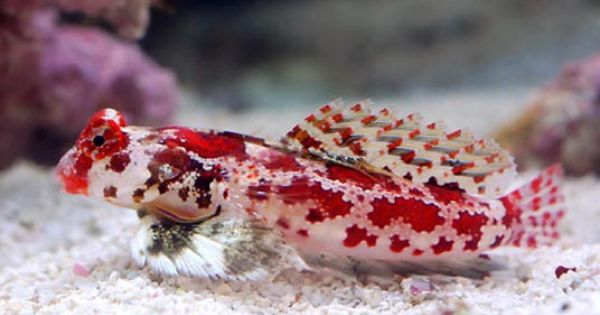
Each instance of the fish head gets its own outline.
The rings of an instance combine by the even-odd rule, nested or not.
[[[223,188],[222,182],[223,176],[222,168],[219,163],[220,157],[205,153],[219,147],[218,139],[211,138],[211,133],[204,133],[191,129],[174,127],[164,128],[149,128],[128,126],[122,114],[112,109],[103,109],[92,116],[73,146],[61,159],[56,169],[56,173],[65,191],[72,194],[82,195],[104,200],[119,207],[148,211],[177,222],[196,222],[213,214],[217,211]]]
[[[129,140],[128,136],[123,129],[127,124],[122,114],[114,109],[106,108],[95,113],[81,132],[74,145],[60,160],[56,170],[56,174],[62,184],[65,191],[72,194],[90,195],[90,181],[94,181],[90,174],[91,170],[95,164],[100,164],[111,159],[116,154],[126,149],[128,145]]]

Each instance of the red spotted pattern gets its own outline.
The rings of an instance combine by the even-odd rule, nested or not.
[[[481,214],[471,214],[467,212],[459,212],[459,218],[452,221],[452,227],[457,231],[459,235],[471,236],[471,239],[465,243],[464,250],[469,250],[474,251],[478,249],[477,245],[480,240],[482,236],[481,228],[487,223],[488,219],[487,215]]]
[[[269,170],[294,171],[301,171],[304,169],[298,162],[296,158],[292,155],[282,153],[274,151],[265,158],[263,160],[263,165]]]
[[[426,181],[418,175],[437,165],[421,157],[422,151],[433,150],[443,143],[437,139],[420,140],[438,125],[432,124],[423,129],[412,127],[406,129],[407,135],[390,141],[378,149],[383,154],[390,153],[415,168],[394,177],[359,162],[350,166],[312,157],[313,153],[325,150],[333,141],[355,156],[340,156],[341,160],[374,153],[371,144],[355,136],[364,127],[382,128],[386,132],[413,121],[413,116],[381,126],[381,115],[358,115],[361,126],[351,125],[336,128],[336,124],[350,121],[362,108],[360,104],[351,109],[356,113],[335,114],[330,118],[325,117],[335,109],[331,106],[322,107],[321,112],[307,117],[313,127],[319,128],[325,136],[316,136],[298,126],[288,133],[288,138],[301,144],[300,152],[291,152],[268,145],[261,139],[229,132],[203,131],[179,127],[144,129],[128,128],[122,116],[114,111],[104,111],[94,116],[81,134],[74,148],[57,170],[66,190],[72,193],[87,194],[89,187],[101,186],[104,197],[115,200],[126,191],[135,191],[129,198],[138,203],[144,202],[146,189],[156,188],[161,195],[175,189],[182,202],[193,202],[198,208],[161,207],[167,216],[182,215],[197,210],[208,208],[215,199],[212,183],[227,185],[223,197],[223,210],[240,209],[244,215],[254,216],[282,233],[294,245],[310,250],[331,250],[338,254],[362,259],[401,260],[409,258],[417,262],[448,257],[474,257],[489,249],[506,244],[534,247],[545,243],[544,238],[558,238],[556,227],[564,212],[561,206],[563,199],[557,186],[560,169],[554,167],[537,177],[523,188],[496,199],[468,194],[456,184],[438,185],[435,176]],[[142,188],[122,189],[129,181],[88,186],[90,169],[96,165],[109,172],[110,179],[129,173],[124,171],[143,163],[130,159],[143,154],[150,155],[141,169],[150,173]],[[449,162],[463,152],[476,152],[482,144],[471,143],[446,154],[444,162]],[[462,174],[476,166],[473,161],[461,161],[447,173]],[[422,141],[421,146],[406,149],[402,140]],[[458,131],[445,135],[449,140],[467,136]],[[483,176],[473,176],[474,183],[488,180]],[[496,163],[497,156],[489,156],[488,163]],[[104,144],[98,145],[97,136],[104,136]],[[185,178],[192,179],[190,184],[183,184]],[[481,239],[491,240],[483,246]],[[141,151],[131,153],[134,148]]]
[[[434,254],[438,255],[447,252],[451,251],[453,246],[453,241],[446,239],[446,237],[442,237],[438,240],[440,241],[434,245],[431,246],[432,250],[433,250]]]
[[[165,143],[169,146],[177,146],[182,147],[197,154],[203,158],[216,158],[226,156],[231,156],[241,160],[248,157],[245,150],[245,142],[242,135],[238,135],[231,133],[225,134],[221,134],[214,132],[201,132],[186,128],[170,127],[162,130],[174,132],[174,136],[166,138]]]
[[[371,189],[376,183],[375,177],[365,173],[364,171],[357,170],[352,168],[340,165],[335,164],[327,165],[327,177],[334,180],[338,180],[342,182],[347,183],[353,184],[365,189]]]
[[[410,246],[410,242],[409,241],[405,239],[401,239],[398,235],[393,235],[390,239],[391,243],[389,247],[392,252],[399,253]]]
[[[253,199],[258,200],[267,200],[271,191],[271,184],[268,182],[261,182],[257,185],[248,186],[247,191],[247,196]]]
[[[110,169],[115,172],[119,173],[124,171],[131,161],[128,152],[119,152],[111,157],[109,164],[108,164]]]
[[[446,222],[440,215],[440,208],[436,205],[424,203],[421,199],[414,198],[408,199],[397,197],[390,203],[387,198],[381,198],[374,200],[372,204],[374,209],[373,211],[367,214],[368,219],[377,227],[382,228],[395,223],[397,219],[402,219],[401,222],[409,224],[417,232],[430,232],[434,230],[436,226],[440,226]]]
[[[431,181],[425,185],[429,190],[436,200],[443,202],[445,204],[449,204],[452,202],[460,203],[464,202],[464,191],[461,191],[458,187],[444,186],[439,186]]]
[[[367,245],[368,247],[372,247],[376,245],[377,239],[378,238],[376,235],[368,233],[366,228],[362,228],[358,227],[359,226],[355,224],[350,227],[346,229],[346,237],[343,242],[345,246],[350,248],[358,246],[363,240]]]
[[[323,189],[320,184],[312,182],[306,177],[295,177],[290,186],[278,186],[277,192],[284,202],[290,204],[306,203],[308,201],[312,201],[316,204],[316,208],[310,208],[306,217],[306,220],[312,223],[322,222],[328,219],[333,219],[339,216],[345,216],[349,214],[353,204],[343,200],[343,192],[334,192],[330,190]]]
[[[63,184],[65,191],[72,194],[87,194],[88,184],[88,172],[91,168],[93,163],[92,159],[84,155],[76,154],[72,167],[68,168],[58,169],[58,174]]]

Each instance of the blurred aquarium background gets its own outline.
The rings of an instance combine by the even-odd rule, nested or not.
[[[183,87],[218,105],[234,109],[246,109],[258,106],[275,106],[287,103],[311,105],[333,98],[375,98],[396,97],[425,90],[452,90],[456,89],[539,86],[555,76],[564,63],[596,52],[600,47],[600,1],[493,0],[489,1],[451,0],[398,1],[390,0],[368,1],[255,1],[192,1],[179,0],[167,2],[168,10],[154,9],[147,35],[139,44],[161,64],[175,71]]]
[[[528,159],[543,164],[566,159],[561,152],[572,135],[572,125],[588,124],[592,130],[600,116],[596,98],[600,99],[600,61],[584,61],[573,73],[564,66],[592,57],[600,48],[600,0],[506,0],[472,1],[465,0],[375,1],[274,1],[110,0],[99,2],[80,0],[5,0],[0,3],[0,135],[0,167],[6,167],[21,157],[51,166],[71,144],[90,116],[98,109],[109,105],[123,111],[131,124],[150,125],[184,124],[195,127],[229,129],[275,138],[314,108],[340,96],[351,102],[369,98],[402,114],[417,110],[430,120],[447,120],[452,128],[467,127],[481,134],[495,134],[524,161]],[[600,149],[581,153],[581,148],[600,141],[600,135],[593,134],[571,146],[569,156],[590,155],[584,174],[600,159]],[[538,103],[558,103],[562,105],[544,112]],[[589,107],[568,110],[575,103],[587,103]],[[540,116],[560,117],[540,123]],[[548,86],[554,86],[552,96],[546,98]],[[555,141],[545,145],[548,134]],[[550,156],[541,162],[535,156]],[[497,132],[502,124],[509,126]]]

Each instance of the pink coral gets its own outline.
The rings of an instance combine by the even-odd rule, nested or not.
[[[163,122],[164,117],[170,115],[172,107],[167,105],[173,104],[176,97],[172,73],[161,70],[156,64],[145,58],[141,52],[132,44],[120,42],[98,30],[79,27],[62,27],[52,38],[46,39],[44,52],[40,60],[40,80],[46,83],[40,94],[43,103],[50,109],[54,109],[54,123],[65,122],[77,123],[82,115],[86,117],[92,115],[98,104],[106,104],[117,108],[147,124],[155,124]],[[75,126],[69,125],[56,126],[71,132]]]
[[[77,12],[103,19],[115,27],[121,36],[132,39],[136,39],[143,36],[149,21],[149,10],[154,0],[104,0],[100,1],[96,0],[4,0],[2,4],[1,10],[8,15],[26,15],[40,9],[51,7],[57,7],[66,12]]]
[[[166,124],[174,112],[178,94],[174,75],[147,58],[135,44],[118,39],[103,31],[91,27],[60,25],[56,23],[57,11],[50,4],[101,16],[116,23],[116,29],[134,37],[143,34],[147,20],[147,6],[142,5],[145,1],[32,1],[9,0],[0,4],[0,99],[0,167],[5,166],[18,157],[29,157],[41,162],[54,163],[59,154],[70,141],[77,136],[77,132],[91,114],[101,107],[110,106],[122,110],[132,122],[143,124]],[[118,23],[121,18],[137,16],[126,23]]]
[[[569,174],[580,175],[592,172],[600,174],[600,129],[598,125],[600,121],[600,55],[565,66],[558,78],[543,89],[518,119],[500,130],[497,137],[500,142],[510,148],[515,154],[518,163],[522,166],[544,166],[557,162],[561,162]]]

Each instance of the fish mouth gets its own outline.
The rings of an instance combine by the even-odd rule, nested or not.
[[[72,194],[88,195],[88,183],[87,174],[92,164],[92,162],[90,158],[80,153],[72,147],[61,159],[55,169],[55,175],[59,180],[65,192]]]

